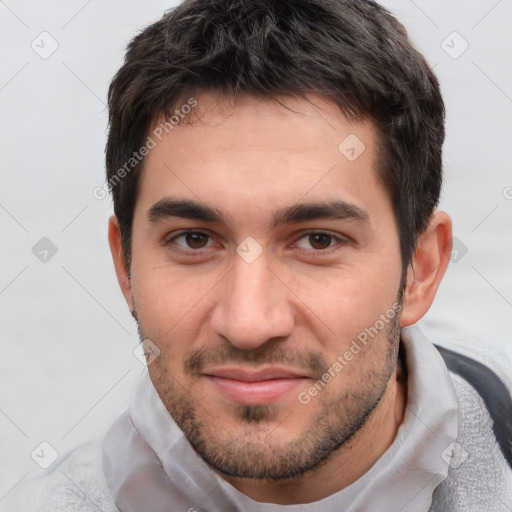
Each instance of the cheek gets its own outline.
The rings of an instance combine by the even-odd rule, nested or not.
[[[139,265],[133,267],[133,277],[132,290],[138,317],[145,336],[158,339],[162,350],[172,344],[172,340],[179,338],[186,345],[190,344],[202,323],[201,318],[208,314],[211,303],[208,296],[215,283],[214,276],[194,272],[194,275],[189,275],[191,271],[184,269],[179,270],[168,265],[141,265],[139,259]]]
[[[314,330],[317,338],[329,353],[338,353],[349,345],[364,330],[371,327],[394,306],[400,279],[400,267],[395,262],[393,271],[384,259],[375,258],[374,264],[357,265],[342,269],[334,269],[315,275],[294,275],[290,282],[290,287],[302,301],[297,305],[303,311],[302,318],[310,320],[307,328]]]

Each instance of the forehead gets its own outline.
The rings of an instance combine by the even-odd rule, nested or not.
[[[187,120],[163,132],[146,157],[140,181],[136,211],[139,207],[147,210],[166,195],[195,199],[231,214],[242,208],[255,219],[262,219],[267,211],[269,219],[275,210],[300,201],[343,200],[366,210],[368,201],[377,206],[390,200],[378,175],[379,155],[376,129],[370,122],[348,120],[334,102],[319,96],[311,96],[307,99],[290,97],[263,100],[249,96],[243,96],[233,99],[202,93],[193,97],[197,103]],[[150,137],[163,123],[159,119],[150,127]]]

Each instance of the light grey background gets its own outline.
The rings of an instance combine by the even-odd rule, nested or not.
[[[0,0],[0,105],[2,116],[0,144],[0,220],[2,232],[0,286],[1,351],[0,368],[0,501],[19,481],[45,472],[31,458],[30,454],[45,440],[61,455],[83,441],[100,436],[124,409],[143,366],[132,353],[138,342],[135,326],[117,286],[106,238],[107,219],[111,211],[111,199],[96,200],[91,191],[104,183],[104,147],[106,135],[106,93],[109,82],[121,64],[126,44],[142,27],[159,18],[174,3],[162,1],[46,1]],[[447,106],[446,181],[441,206],[453,216],[457,250],[433,308],[422,323],[435,341],[461,341],[463,336],[488,348],[499,363],[510,361],[512,316],[512,174],[509,166],[512,161],[512,1],[403,0],[383,3],[397,15],[440,78]],[[57,254],[42,263],[31,249],[45,236],[57,247]],[[40,461],[51,456],[46,446],[35,451]],[[34,251],[44,258],[45,242]],[[47,55],[57,43],[55,53]]]

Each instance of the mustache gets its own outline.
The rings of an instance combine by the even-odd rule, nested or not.
[[[238,364],[257,367],[267,364],[277,364],[290,366],[296,369],[303,369],[308,373],[312,373],[319,379],[324,375],[329,367],[321,353],[312,352],[305,354],[279,344],[279,341],[271,340],[253,349],[240,349],[225,339],[223,346],[212,347],[206,346],[192,351],[184,362],[184,370],[186,374],[197,377],[201,376],[205,368],[217,365],[230,364]],[[144,339],[141,326],[138,320],[136,309],[135,308],[130,312],[136,323],[140,340]]]
[[[217,365],[232,364],[239,364],[256,367],[268,364],[277,364],[289,366],[299,369],[307,370],[307,373],[312,373],[320,378],[326,371],[328,367],[322,355],[317,353],[310,353],[304,354],[289,348],[270,343],[266,343],[254,349],[241,349],[227,342],[224,346],[215,348],[205,347],[192,351],[183,364],[185,372],[193,376],[200,376],[205,368]]]

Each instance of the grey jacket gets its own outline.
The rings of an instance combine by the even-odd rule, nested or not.
[[[457,441],[454,445],[447,478],[436,487],[429,512],[512,512],[512,404],[510,392],[500,379],[487,367],[463,355],[438,347],[445,361],[456,392],[459,418],[459,431]],[[35,481],[7,505],[0,509],[9,512],[115,512],[119,510],[114,503],[103,472],[101,441],[94,441],[80,447],[67,456],[61,463],[42,479]],[[173,503],[168,503],[161,511],[174,512]]]

